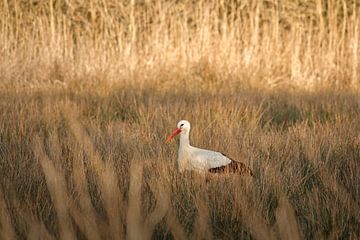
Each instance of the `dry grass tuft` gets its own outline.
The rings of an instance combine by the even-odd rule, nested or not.
[[[0,217],[1,229],[0,234],[3,238],[10,239],[15,239],[16,237],[16,235],[14,229],[12,225],[10,216],[5,202],[3,197],[3,193],[1,191],[0,193],[0,204],[1,214],[0,212],[1,219]]]
[[[67,202],[69,201],[69,197],[66,189],[65,180],[61,171],[57,170],[55,166],[44,152],[42,145],[41,140],[38,136],[35,136],[34,143],[34,150],[35,156],[39,161],[45,175],[46,182],[57,214],[59,225],[59,234],[61,239],[75,239],[74,230],[69,217]]]
[[[286,198],[282,197],[281,197],[279,201],[279,206],[277,210],[276,211],[276,216],[277,224],[278,226],[281,239],[294,239],[298,240],[302,239],[298,229],[298,225],[296,221],[295,214],[294,210],[289,202]]]

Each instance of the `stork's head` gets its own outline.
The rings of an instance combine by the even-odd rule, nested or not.
[[[172,133],[172,134],[168,136],[167,140],[164,142],[166,143],[170,142],[175,136],[181,133],[182,134],[188,133],[190,131],[191,125],[190,127],[190,122],[186,120],[182,120],[180,121],[179,121],[176,128]]]

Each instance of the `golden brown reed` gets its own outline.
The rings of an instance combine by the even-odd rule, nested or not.
[[[13,227],[11,223],[11,219],[5,202],[3,197],[3,193],[0,191],[0,215],[0,221],[1,225],[0,234],[4,239],[15,239],[16,237],[16,235]]]
[[[259,86],[267,88],[303,88],[313,90],[326,87],[335,88],[353,87],[357,89],[360,68],[359,63],[360,5],[358,1],[348,0],[323,1],[319,0],[301,1],[284,1],[280,0],[264,1],[154,1],[150,0],[140,1],[131,0],[119,2],[115,0],[95,1],[11,1],[5,0],[0,3],[0,38],[1,54],[0,69],[2,86],[31,87],[44,87],[55,86],[69,88],[82,88],[84,83],[91,86],[117,83],[142,84],[146,83],[159,84],[163,88],[170,88],[174,81],[183,81],[194,86],[207,85],[214,89],[223,85],[242,85]]]
[[[289,202],[286,198],[287,197],[280,197],[279,206],[276,212],[276,219],[281,239],[294,239],[298,240],[302,239],[298,229],[298,225],[296,221],[295,214],[294,210]]]
[[[359,182],[357,161],[359,145],[358,136],[358,94],[322,92],[315,93],[259,92],[255,90],[242,90],[238,93],[193,92],[185,88],[183,93],[153,93],[151,88],[140,90],[130,87],[126,89],[115,89],[107,96],[98,95],[91,89],[80,93],[68,91],[57,91],[52,95],[42,92],[14,95],[8,92],[2,96],[1,137],[2,141],[1,158],[3,203],[2,214],[2,237],[11,234],[31,238],[87,238],[91,239],[126,238],[133,239],[159,237],[183,239],[188,238],[253,238],[260,239],[328,237],[358,237]],[[165,137],[180,117],[189,119],[193,125],[191,140],[196,145],[225,152],[229,155],[251,166],[256,178],[227,175],[212,177],[207,183],[203,177],[192,173],[179,174],[176,169],[176,144],[163,145]]]
[[[54,165],[47,156],[42,148],[41,139],[37,136],[35,136],[34,143],[34,151],[36,159],[39,159],[42,168],[45,175],[46,182],[51,196],[52,201],[56,210],[57,215],[59,223],[59,233],[61,239],[75,239],[75,235],[71,221],[69,217],[68,208],[68,203],[69,199],[66,188],[65,184],[65,180],[61,171],[57,170]],[[56,151],[56,146],[55,148],[50,148]]]
[[[121,208],[122,204],[121,203],[122,199],[120,198],[121,194],[119,190],[118,181],[114,169],[109,162],[103,162],[100,155],[93,144],[91,139],[75,119],[69,119],[70,127],[76,139],[82,148],[86,155],[89,161],[91,169],[92,169],[98,182],[103,202],[107,215],[109,223],[109,227],[110,237],[113,239],[122,239],[123,237],[122,227],[121,220],[122,216],[120,216]],[[69,113],[70,117],[75,114]]]

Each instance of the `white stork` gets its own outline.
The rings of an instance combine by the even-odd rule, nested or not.
[[[165,142],[166,143],[170,142],[176,135],[180,134],[180,143],[178,153],[178,165],[180,172],[187,170],[193,170],[198,172],[223,173],[235,173],[244,174],[248,175],[253,176],[251,169],[247,167],[244,163],[236,161],[219,152],[212,151],[198,148],[190,145],[189,136],[191,126],[189,122],[185,120],[182,120],[177,124],[177,128],[168,137]]]

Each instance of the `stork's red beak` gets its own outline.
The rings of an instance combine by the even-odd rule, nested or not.
[[[168,136],[165,142],[165,143],[169,143],[173,138],[181,132],[181,129],[180,128],[176,128],[172,133],[172,134]]]

